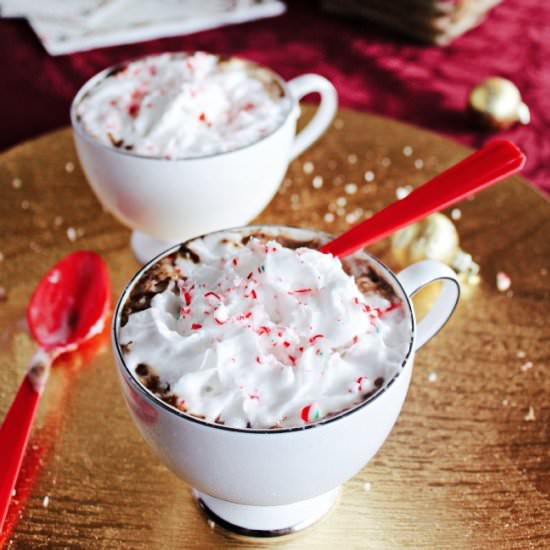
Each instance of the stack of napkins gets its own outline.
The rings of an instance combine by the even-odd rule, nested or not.
[[[285,4],[279,0],[0,0],[0,16],[5,17],[26,17],[47,51],[52,55],[66,54],[101,47],[117,45],[170,36],[186,34],[230,24],[279,15],[285,11]]]
[[[446,45],[465,32],[482,22],[489,10],[503,0],[323,0],[322,5],[328,11],[352,17],[359,17],[371,20],[382,26],[387,27],[422,41],[439,45]]]

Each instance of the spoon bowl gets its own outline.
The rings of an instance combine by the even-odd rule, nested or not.
[[[101,327],[93,327],[97,322],[103,319],[109,305],[110,287],[107,267],[99,255],[89,251],[77,251],[61,260],[42,278],[32,295],[27,310],[27,321],[32,336],[43,350],[60,352],[69,349],[73,349],[83,341],[100,331]]]

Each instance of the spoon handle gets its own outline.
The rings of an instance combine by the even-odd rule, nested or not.
[[[347,255],[384,237],[402,227],[449,206],[462,199],[514,173],[523,167],[526,156],[509,140],[495,140],[413,191],[404,198],[393,203],[322,247],[320,251],[340,257]]]
[[[33,359],[31,365],[20,386],[0,429],[0,478],[0,532],[1,532],[21,465],[42,391],[49,372],[50,358],[43,352],[38,352]]]

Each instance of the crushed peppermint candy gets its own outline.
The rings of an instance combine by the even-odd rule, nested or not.
[[[232,151],[258,141],[277,129],[291,113],[292,103],[275,76],[251,63],[237,58],[225,59],[203,52],[190,54],[182,52],[151,55],[114,68],[107,72],[104,78],[85,90],[76,108],[78,120],[84,131],[105,145],[144,156],[167,159],[192,158]],[[70,173],[74,167],[67,163],[65,169]]]
[[[355,405],[376,392],[397,373],[410,344],[410,319],[397,294],[387,282],[377,287],[378,275],[371,280],[369,273],[374,267],[363,253],[346,260],[346,268],[354,277],[345,272],[339,259],[310,248],[287,248],[275,240],[253,237],[238,246],[239,234],[220,232],[188,243],[192,256],[175,256],[176,276],[153,297],[149,309],[138,308],[121,327],[119,335],[128,367],[144,382],[142,365],[158,377],[157,391],[171,403],[185,403],[185,412],[233,427],[269,428],[299,426],[317,421]],[[189,257],[201,259],[195,263]]]

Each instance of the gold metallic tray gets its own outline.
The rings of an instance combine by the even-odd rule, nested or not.
[[[345,485],[339,505],[319,524],[297,535],[269,541],[238,538],[209,523],[191,498],[190,488],[161,465],[133,426],[122,400],[107,336],[53,370],[1,541],[9,548],[149,548],[178,549],[278,547],[288,549],[356,549],[547,548],[550,540],[549,376],[550,308],[550,203],[520,178],[512,179],[459,205],[463,217],[456,222],[463,246],[481,265],[482,284],[467,288],[456,314],[444,330],[417,355],[412,384],[402,413],[386,444],[365,469]],[[18,146],[0,156],[0,288],[0,363],[0,419],[5,414],[34,349],[24,322],[25,307],[38,278],[58,259],[74,249],[87,248],[100,252],[109,264],[115,298],[138,266],[128,247],[129,231],[101,209],[79,169],[69,128]],[[418,185],[468,153],[466,149],[437,135],[376,116],[341,110],[327,135],[292,164],[277,196],[256,221],[314,227],[337,234],[394,199],[397,186]],[[509,292],[498,292],[494,277],[502,270],[513,280]],[[390,263],[385,242],[372,249]]]

